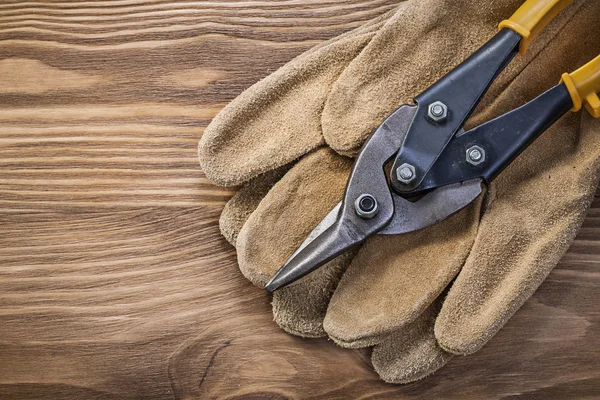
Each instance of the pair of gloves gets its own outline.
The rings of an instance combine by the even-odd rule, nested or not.
[[[515,160],[476,202],[441,223],[411,234],[371,237],[360,249],[343,254],[298,282],[273,293],[274,320],[288,333],[309,338],[327,336],[341,346],[352,348],[373,346],[372,364],[384,381],[403,384],[426,377],[447,363],[454,354],[465,355],[478,351],[534,292],[568,248],[579,229],[596,190],[600,167],[600,123],[585,112],[566,115]],[[245,277],[262,288],[324,216],[341,200],[353,161],[366,137],[396,108],[406,103],[470,55],[496,32],[498,22],[511,16],[523,0],[405,0],[393,10],[360,27],[309,50],[241,94],[216,117],[204,133],[199,146],[200,163],[207,177],[222,186],[243,186],[226,206],[220,219],[221,232],[237,250],[239,266]],[[556,84],[563,72],[571,72],[600,54],[600,44],[589,31],[600,24],[600,7],[595,0],[576,0],[539,35],[525,54],[516,58],[495,82],[466,126],[473,126],[511,110]]]

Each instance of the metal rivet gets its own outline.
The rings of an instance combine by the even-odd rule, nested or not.
[[[405,167],[406,168],[401,169],[400,174],[401,178],[407,180],[413,178],[413,173],[410,169]]]
[[[466,161],[470,164],[474,166],[476,166],[484,162],[486,157],[485,150],[478,146],[473,146],[466,150]]]
[[[398,181],[407,184],[413,181],[416,177],[416,172],[415,168],[411,164],[405,163],[399,167],[397,168],[396,173]]]
[[[371,219],[376,216],[379,210],[377,201],[372,195],[368,194],[362,194],[356,199],[355,204],[355,210],[358,216],[365,219]]]
[[[448,108],[442,101],[437,101],[430,104],[428,108],[428,117],[435,122],[442,122],[447,118],[448,114]]]
[[[433,116],[437,117],[441,117],[443,114],[444,110],[442,106],[438,104],[437,104],[433,106],[431,110]]]
[[[482,156],[481,152],[477,149],[473,149],[469,152],[469,156],[472,161],[477,162],[481,161],[482,157]]]

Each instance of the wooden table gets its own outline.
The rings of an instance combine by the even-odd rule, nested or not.
[[[384,385],[371,369],[368,351],[346,351],[325,340],[304,340],[284,334],[273,324],[268,296],[243,279],[237,269],[234,250],[220,237],[217,222],[220,210],[233,192],[215,187],[203,175],[196,158],[196,144],[212,117],[242,90],[317,43],[355,27],[395,6],[396,0],[186,1],[160,0],[52,0],[24,1],[4,0],[0,10],[0,398],[91,399],[118,398],[394,398],[589,398],[600,395],[600,202],[596,201],[575,244],[540,289],[482,351],[470,357],[457,357],[430,379],[406,386]]]

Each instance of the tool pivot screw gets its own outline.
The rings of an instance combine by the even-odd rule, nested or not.
[[[376,199],[372,195],[368,194],[361,194],[355,202],[355,210],[358,216],[365,219],[371,219],[377,215],[378,211],[378,204]]]
[[[471,161],[477,162],[481,161],[482,157],[482,156],[481,152],[477,149],[473,149],[469,154]]]
[[[413,175],[412,171],[408,168],[404,167],[406,168],[401,169],[400,174],[401,178],[407,180],[411,179],[413,176]]]
[[[416,173],[415,168],[411,164],[405,163],[399,167],[397,168],[396,173],[398,181],[407,184],[413,181],[416,177]]]
[[[437,101],[430,104],[428,108],[428,117],[435,122],[442,122],[446,120],[448,115],[448,108],[442,101]]]
[[[485,160],[485,156],[486,156],[485,152],[481,147],[477,146],[473,146],[468,149],[467,148],[466,157],[466,161],[470,164],[474,166],[476,166],[484,162]]]

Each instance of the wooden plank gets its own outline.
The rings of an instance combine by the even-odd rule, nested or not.
[[[268,296],[248,283],[238,272],[234,252],[219,235],[217,223],[220,210],[233,191],[215,187],[205,178],[196,161],[196,145],[205,127],[218,110],[241,91],[313,45],[360,25],[398,4],[395,0],[187,1],[162,0],[40,1],[8,1],[0,6],[0,398],[355,398],[591,398],[600,395],[600,314],[596,305],[600,302],[600,200],[595,201],[582,230],[568,254],[533,297],[482,351],[470,357],[457,357],[432,378],[406,386],[384,385],[371,369],[368,350],[351,351],[338,348],[326,340],[305,340],[286,335],[273,324]]]

